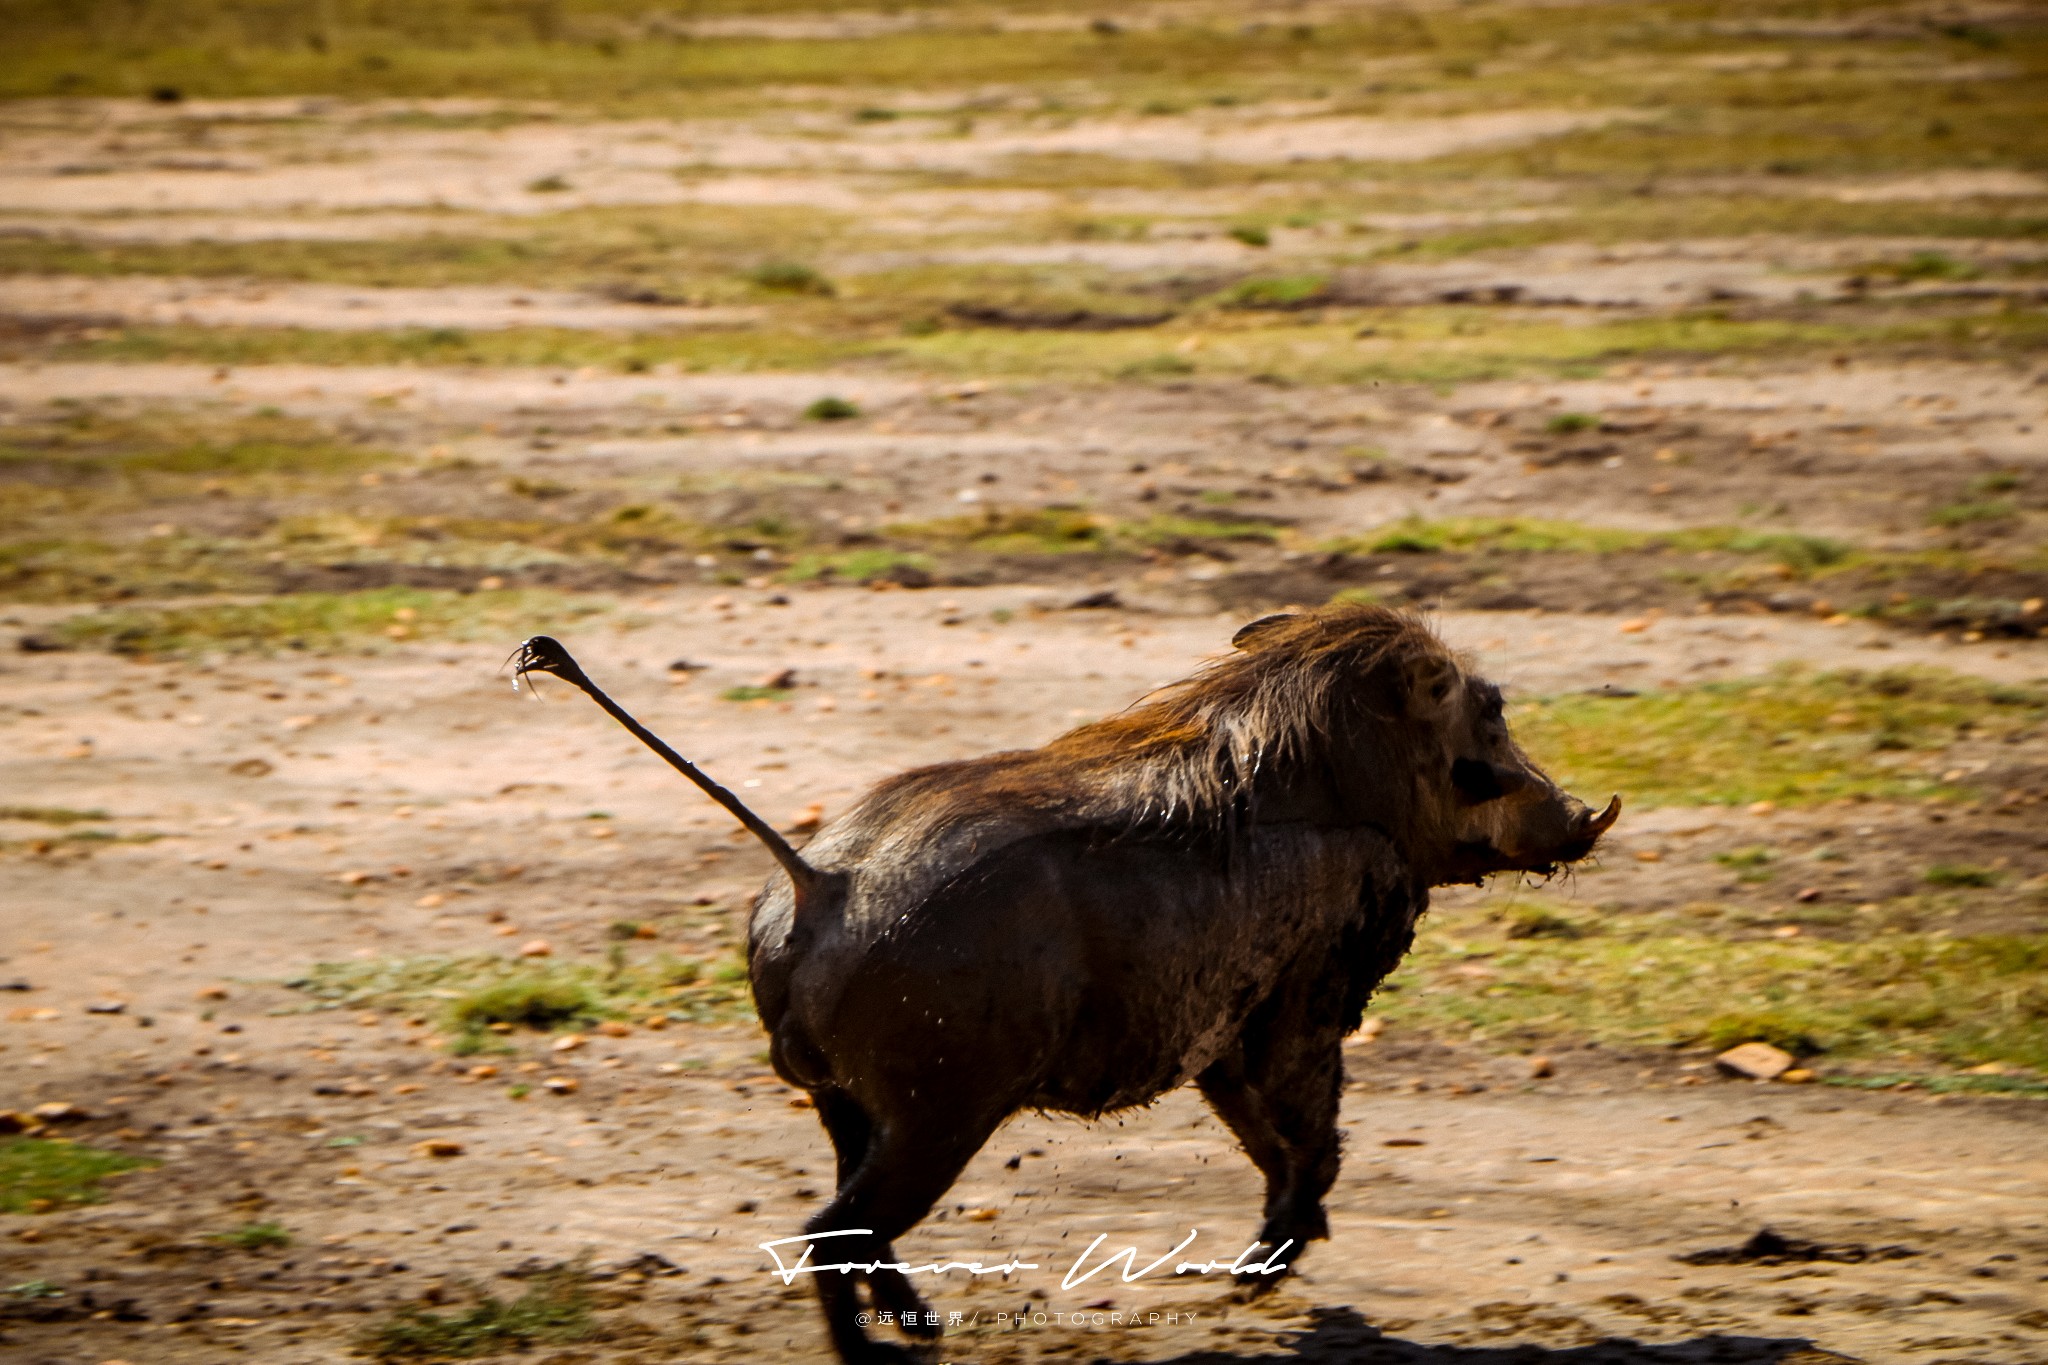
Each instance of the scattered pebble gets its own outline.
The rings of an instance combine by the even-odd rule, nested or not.
[[[1729,1049],[1718,1055],[1715,1060],[1718,1067],[1728,1074],[1765,1081],[1778,1079],[1793,1068],[1796,1060],[1790,1053],[1764,1042],[1748,1042]]]

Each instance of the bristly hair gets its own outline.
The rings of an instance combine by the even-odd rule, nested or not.
[[[1422,619],[1372,604],[1344,604],[1259,622],[1234,653],[1116,715],[1069,731],[1034,753],[1034,767],[1059,784],[1087,788],[1086,806],[1104,802],[1130,825],[1213,828],[1240,815],[1255,779],[1265,770],[1293,768],[1322,756],[1346,708],[1359,713],[1380,670],[1431,658],[1454,664],[1453,656]]]
[[[858,901],[885,914],[1015,841],[1059,830],[1090,829],[1108,837],[1161,836],[1220,843],[1226,855],[1250,817],[1255,780],[1320,779],[1355,725],[1381,730],[1380,754],[1395,768],[1407,767],[1400,756],[1426,737],[1402,718],[1408,680],[1416,665],[1456,668],[1457,661],[1420,618],[1370,605],[1342,605],[1258,622],[1238,634],[1238,650],[1118,714],[1073,730],[1038,749],[1006,752],[912,770],[886,780],[803,849],[804,859],[824,871],[860,871]],[[868,913],[850,903],[847,915]]]

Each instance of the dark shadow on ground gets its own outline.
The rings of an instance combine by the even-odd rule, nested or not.
[[[1312,1311],[1313,1325],[1269,1352],[1199,1351],[1159,1361],[1151,1365],[1854,1365],[1854,1358],[1816,1348],[1809,1340],[1713,1334],[1678,1342],[1654,1344],[1614,1338],[1583,1346],[1551,1347],[1532,1344],[1472,1345],[1431,1345],[1387,1336],[1351,1308],[1322,1308]]]

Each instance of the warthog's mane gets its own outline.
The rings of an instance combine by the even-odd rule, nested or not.
[[[1033,775],[1088,791],[1090,805],[1102,803],[1131,824],[1212,828],[1239,814],[1259,775],[1281,776],[1323,759],[1337,730],[1372,718],[1372,702],[1399,704],[1405,677],[1413,665],[1425,659],[1452,662],[1448,651],[1421,619],[1381,607],[1349,604],[1264,622],[1239,649],[1113,716],[1066,733],[1034,753]]]
[[[1062,829],[1091,828],[1109,835],[1228,836],[1248,814],[1255,779],[1284,784],[1290,773],[1320,771],[1340,730],[1375,723],[1387,734],[1382,753],[1397,754],[1420,740],[1400,718],[1406,681],[1417,664],[1457,662],[1424,621],[1376,606],[1346,604],[1261,623],[1238,648],[1190,677],[1154,692],[1119,714],[1074,729],[1043,746],[913,770],[886,781],[804,851],[821,868],[863,866],[865,875],[927,884],[1020,838]]]

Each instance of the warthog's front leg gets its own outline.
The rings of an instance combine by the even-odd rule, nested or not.
[[[1216,1113],[1229,1126],[1266,1178],[1265,1221],[1258,1236],[1276,1270],[1241,1274],[1240,1282],[1266,1288],[1277,1283],[1306,1249],[1306,1243],[1330,1235],[1322,1201],[1337,1177],[1341,1158],[1337,1123],[1342,1083],[1341,1034],[1333,1028],[1300,1028],[1309,1021],[1287,1017],[1301,1010],[1297,996],[1263,1019],[1255,1015],[1238,1047],[1201,1074],[1197,1084]]]

